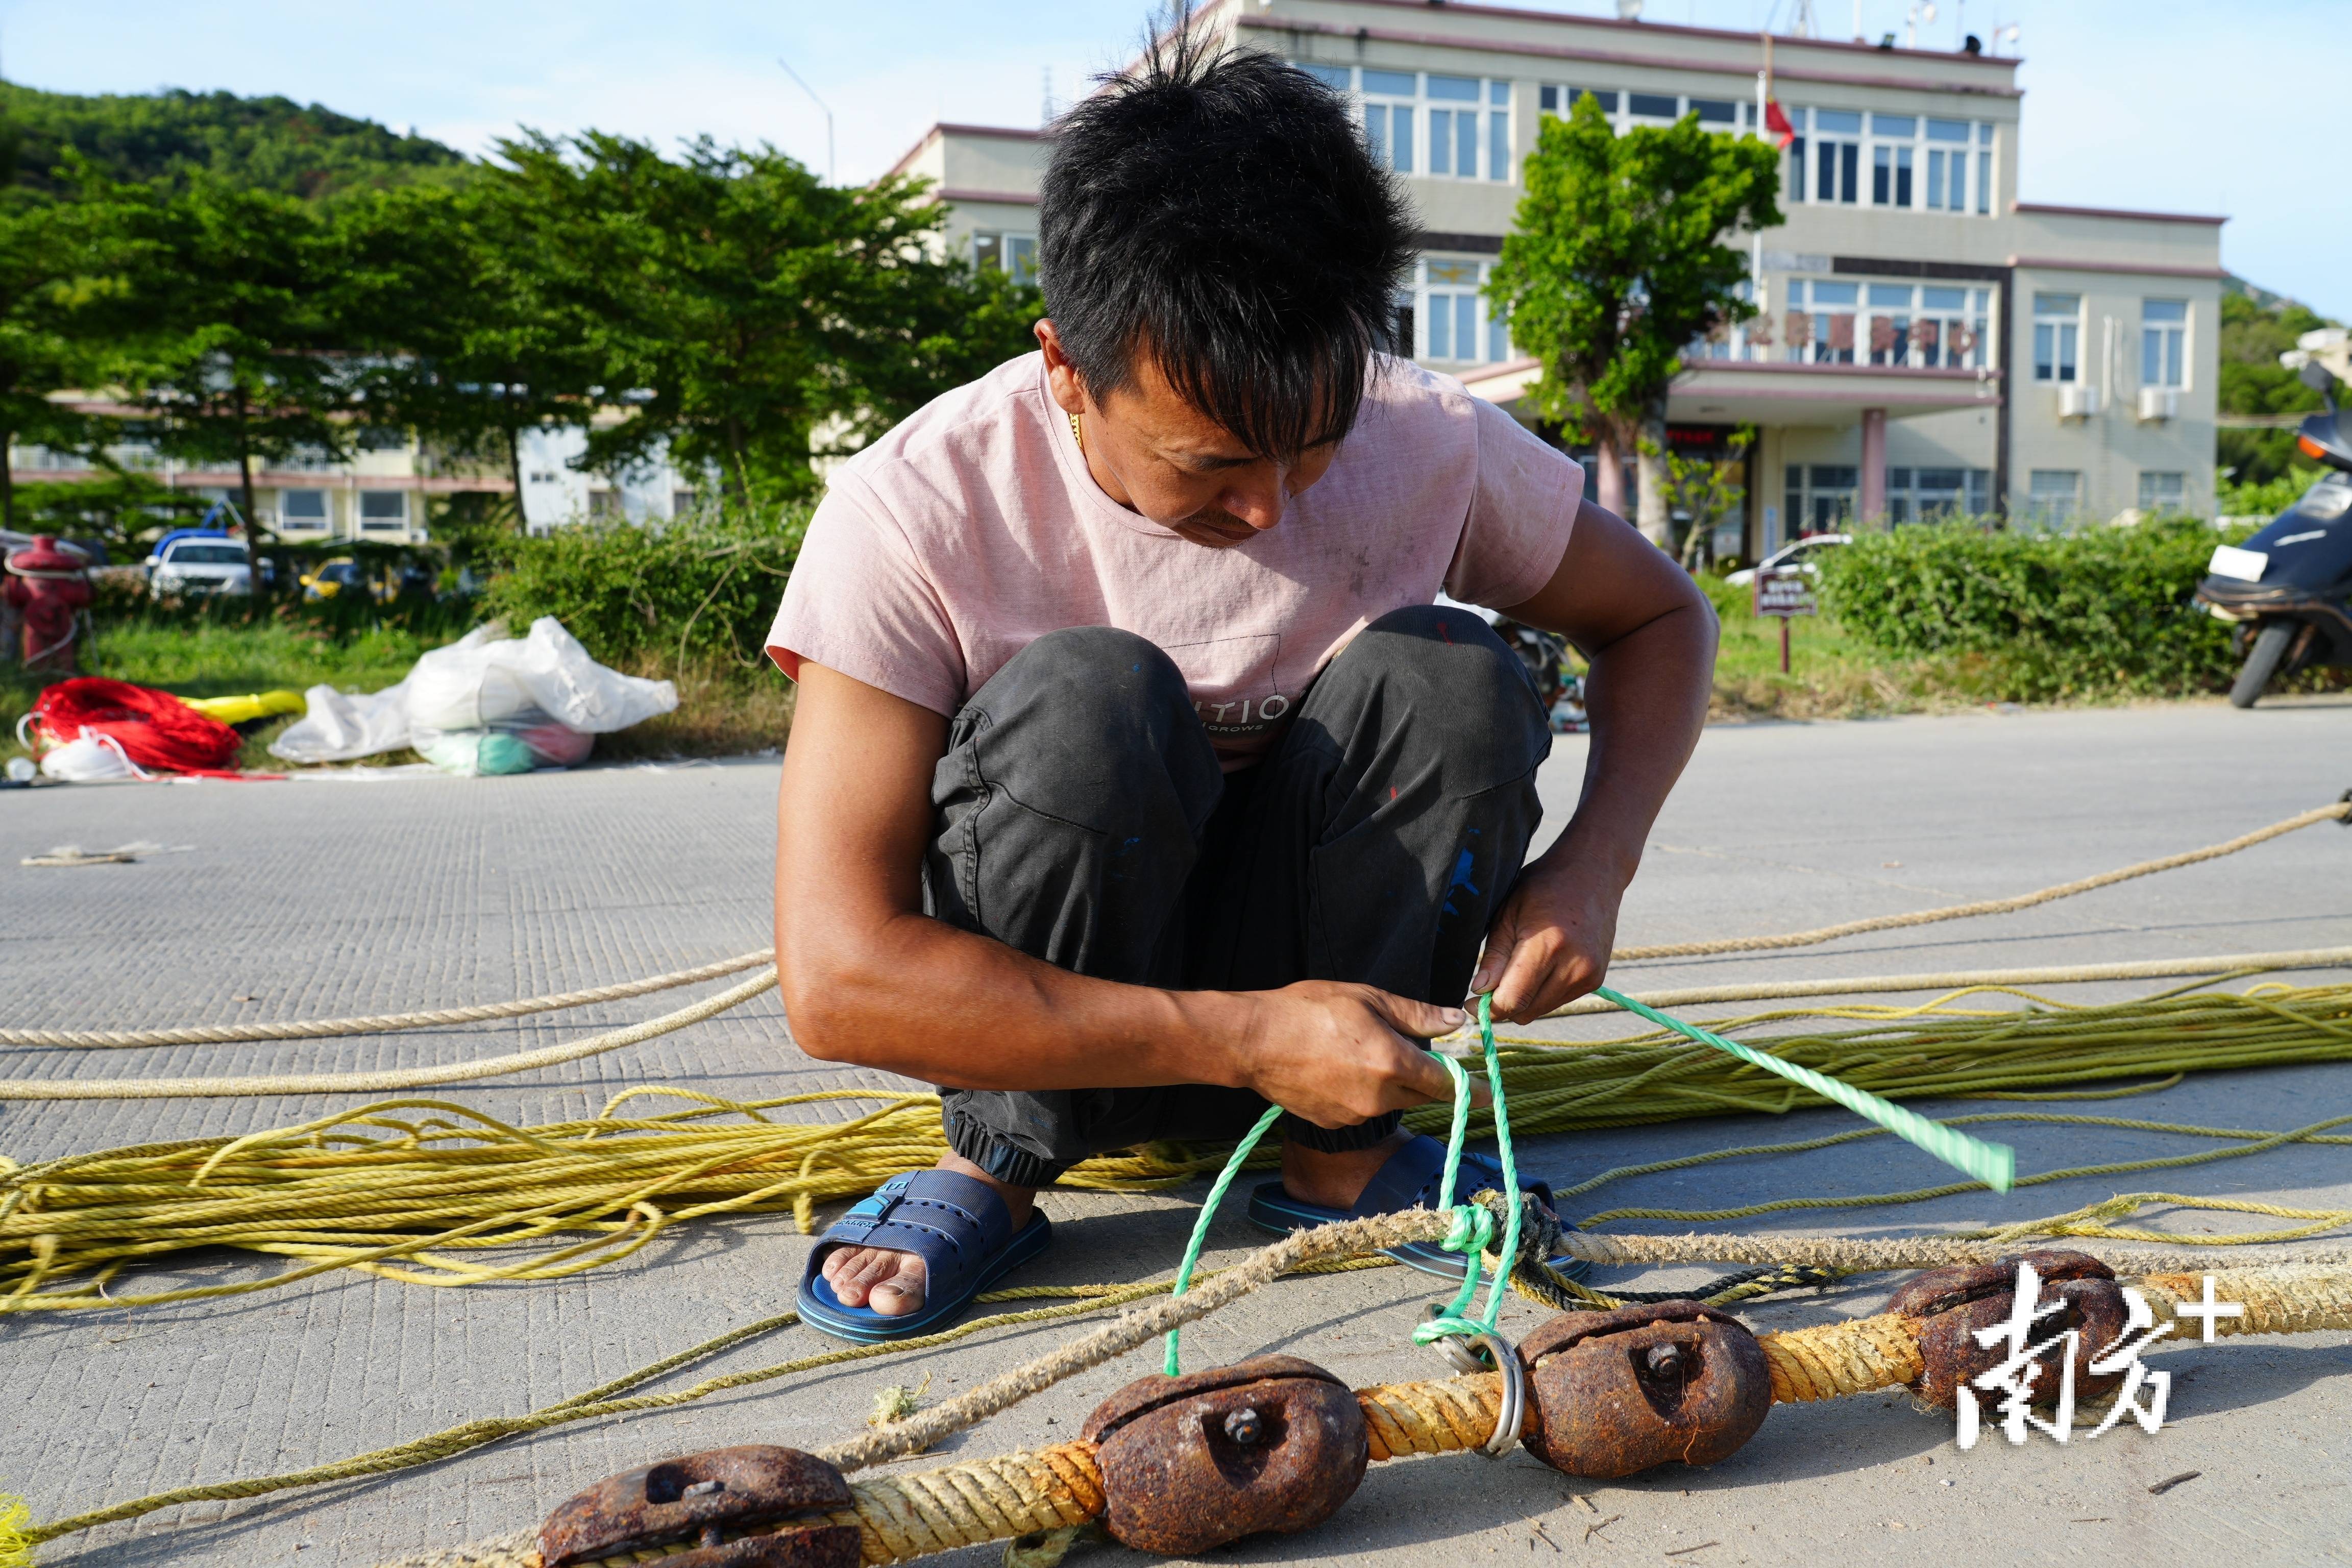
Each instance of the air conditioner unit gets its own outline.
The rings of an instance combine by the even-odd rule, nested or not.
[[[2179,389],[2156,386],[2143,386],[2138,393],[2137,418],[2143,423],[2167,421],[2178,417]]]
[[[2062,419],[2086,418],[2098,413],[2100,406],[2099,390],[2095,387],[2083,383],[2061,384],[2058,389],[2058,413]]]

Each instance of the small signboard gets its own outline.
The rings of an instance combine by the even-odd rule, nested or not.
[[[1757,616],[1787,617],[1819,614],[1811,574],[1797,566],[1758,571],[1752,579],[1753,612]]]
[[[1788,566],[1757,571],[1752,579],[1752,607],[1755,616],[1777,618],[1780,623],[1780,670],[1784,675],[1790,672],[1790,619],[1798,616],[1818,616],[1813,574],[1800,566]]]

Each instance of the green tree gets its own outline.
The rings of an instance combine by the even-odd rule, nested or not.
[[[1748,272],[1745,257],[1721,241],[1728,230],[1778,226],[1779,153],[1766,142],[1705,132],[1693,112],[1670,127],[1613,132],[1591,94],[1583,94],[1567,119],[1545,116],[1525,169],[1526,193],[1486,290],[1496,308],[1507,313],[1513,342],[1542,367],[1528,394],[1537,413],[1579,429],[1599,446],[1601,504],[1622,510],[1622,455],[1647,440],[1663,453],[1667,392],[1685,348],[1710,329],[1746,319],[1755,309],[1736,291]],[[1660,458],[1642,455],[1639,522],[1644,534],[1664,545],[1670,527]]]
[[[344,340],[358,354],[355,392],[374,423],[406,425],[444,457],[478,461],[503,471],[511,486],[510,526],[521,527],[523,433],[560,422],[588,422],[599,377],[580,323],[547,291],[545,257],[561,253],[572,238],[562,227],[569,206],[520,182],[485,180],[461,187],[413,186],[377,193],[342,204],[334,219]]]
[[[2299,335],[2333,323],[2301,304],[2284,300],[2267,309],[2249,294],[2231,289],[2221,294],[2218,395],[2220,411],[2223,416],[2272,416],[2316,411],[2322,407],[2322,397],[2278,363],[2280,353],[2294,348]],[[2217,458],[2237,486],[2265,485],[2298,469],[2293,427],[2226,427],[2218,432]]]
[[[198,175],[180,194],[139,209],[141,240],[121,316],[125,329],[116,350],[119,374],[155,428],[157,447],[166,455],[198,463],[235,462],[249,561],[256,554],[260,529],[254,507],[254,470],[258,461],[343,455],[354,433],[354,378],[338,291],[343,276],[330,230],[314,208],[294,197],[234,187],[210,175]]]
[[[110,292],[103,212],[78,205],[58,203],[34,191],[0,188],[0,453],[19,441],[74,450],[93,445],[99,436],[91,422],[49,396],[82,382],[92,365],[94,346],[86,334],[89,307]],[[17,506],[7,462],[0,462],[0,526],[15,528]]]
[[[1661,452],[1654,442],[1645,436],[1638,448],[1643,456],[1659,461],[1661,487],[1676,535],[1669,542],[1685,569],[1696,574],[1712,563],[1715,530],[1745,499],[1743,456],[1756,436],[1753,427],[1742,426],[1728,437],[1729,456],[1721,458],[1688,457],[1667,448]]]
[[[801,164],[770,148],[730,149],[699,139],[671,161],[639,141],[592,132],[563,142],[536,135],[504,143],[489,178],[560,243],[533,245],[530,292],[538,310],[595,365],[604,403],[624,406],[627,417],[592,428],[586,463],[614,472],[666,454],[684,470],[712,473],[737,500],[773,488],[805,493],[817,483],[811,456],[853,449],[940,391],[1024,347],[1037,297],[938,256],[939,210],[918,182],[892,178],[859,190],[826,186]]]

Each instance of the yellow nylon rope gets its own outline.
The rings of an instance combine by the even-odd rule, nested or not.
[[[242,1138],[192,1140],[72,1156],[0,1173],[0,1312],[142,1305],[245,1294],[350,1268],[425,1286],[559,1278],[627,1258],[680,1222],[729,1214],[790,1212],[809,1231],[817,1204],[864,1194],[893,1173],[931,1166],[944,1151],[936,1097],[837,1089],[743,1103],[679,1089],[627,1089],[592,1119],[520,1128],[446,1100],[397,1100]],[[2267,986],[2238,994],[2166,994],[2125,1003],[2077,1006],[2028,996],[2025,1009],[1995,1011],[1958,1005],[1976,990],[1914,1006],[1784,1009],[1713,1024],[1768,1041],[1773,1052],[1894,1099],[2037,1096],[2084,1084],[2133,1080],[2124,1094],[2158,1088],[2194,1069],[2352,1059],[2352,985]],[[1780,1112],[1818,1101],[1801,1087],[1655,1031],[1588,1045],[1515,1040],[1501,1058],[1517,1128],[1528,1134],[1727,1113]],[[109,1289],[126,1267],[202,1246],[285,1256],[293,1266],[268,1278],[129,1296]],[[1125,1193],[1167,1189],[1217,1167],[1225,1150],[1160,1142],[1085,1162],[1062,1180],[1066,1188]],[[2084,1173],[2164,1168],[2258,1151],[2285,1140],[2334,1141],[2323,1132],[2193,1129],[2124,1121],[2113,1125],[2231,1139],[2245,1147],[2084,1169]],[[881,1102],[839,1121],[772,1120],[778,1109]],[[1794,1019],[1863,1021],[1858,1030],[1780,1032]],[[1449,1114],[1442,1105],[1408,1113],[1407,1125],[1433,1129]],[[688,1102],[683,1110],[637,1111],[647,1096]],[[1850,1206],[1867,1200],[1790,1200],[1771,1206]],[[1669,1217],[1664,1211],[1620,1211],[1607,1218]],[[1968,1189],[1961,1184],[1921,1190],[1918,1197]],[[465,1255],[521,1247],[494,1261]],[[1806,1146],[1870,1135],[1864,1129]]]

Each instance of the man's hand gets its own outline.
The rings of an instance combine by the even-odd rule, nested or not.
[[[1635,874],[1650,828],[1701,733],[1709,702],[1717,627],[1708,599],[1674,561],[1614,514],[1584,500],[1560,565],[1537,597],[1504,612],[1515,620],[1568,637],[1590,659],[1584,694],[1591,724],[1583,786],[1575,815],[1556,844],[1527,869],[1490,926],[1472,992],[1493,990],[1493,1015],[1516,1022],[1529,1022],[1599,985],[1608,970],[1622,890]]]
[[[1481,960],[1471,984],[1472,994],[1493,991],[1492,1016],[1516,1023],[1531,1022],[1598,986],[1605,977],[1613,944],[1622,889],[1615,877],[1592,871],[1589,862],[1539,863],[1528,868],[1491,923]]]
[[[1362,984],[1309,981],[1249,995],[1257,1005],[1243,1047],[1244,1086],[1318,1126],[1331,1129],[1353,1125],[1387,1111],[1453,1098],[1451,1077],[1429,1053],[1412,1042],[1452,1032],[1465,1022],[1463,1011],[1415,1002]]]

